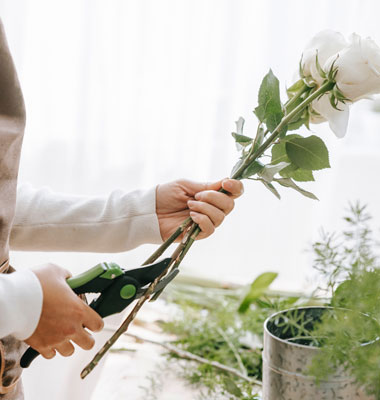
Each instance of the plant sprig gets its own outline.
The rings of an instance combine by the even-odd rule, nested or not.
[[[311,87],[306,84],[299,88],[296,93],[289,92],[290,98],[286,104],[282,105],[279,88],[279,82],[271,70],[263,79],[259,90],[258,105],[254,111],[259,121],[255,140],[243,135],[244,120],[240,118],[237,124],[237,132],[233,135],[242,152],[240,159],[231,172],[231,178],[240,180],[250,178],[257,175],[263,185],[279,198],[279,194],[273,183],[275,182],[284,187],[289,187],[310,198],[317,199],[313,194],[302,189],[292,181],[301,175],[304,181],[306,176],[312,175],[312,171],[330,167],[327,149],[322,140],[315,136],[290,138],[286,136],[290,123],[301,122],[300,126],[308,123],[304,117],[312,102],[327,93],[332,91],[335,85],[334,80],[329,76],[320,87]],[[145,264],[156,261],[164,252],[180,235],[184,233],[184,238],[172,255],[172,261],[163,273],[153,282],[149,286],[146,292],[138,301],[126,319],[112,337],[107,341],[81,373],[81,379],[85,378],[96,366],[102,358],[116,341],[127,329],[145,302],[152,298],[154,289],[162,278],[173,269],[178,268],[201,231],[199,226],[188,218],[180,226],[148,259]],[[282,161],[274,164],[272,152],[272,162],[266,166],[259,160],[271,146],[278,145],[284,143],[284,157],[288,158],[289,162]],[[274,179],[277,173],[290,168],[283,180]],[[156,299],[160,293],[156,293],[152,299]],[[222,187],[219,192],[227,193]]]

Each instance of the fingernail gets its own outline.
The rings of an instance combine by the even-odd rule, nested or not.
[[[190,217],[192,218],[196,218],[196,213],[192,211],[190,211]]]
[[[192,200],[189,200],[187,203],[188,207],[190,207],[194,206],[194,205],[196,202]]]
[[[194,197],[196,200],[199,200],[201,196],[201,193],[196,193]]]

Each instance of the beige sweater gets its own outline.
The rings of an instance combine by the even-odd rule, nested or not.
[[[47,189],[36,190],[29,186],[21,186],[17,192],[17,208],[16,197],[18,169],[25,122],[24,102],[17,77],[7,44],[3,27],[0,20],[0,266],[9,259],[9,244],[13,250],[44,251],[65,251],[118,252],[125,251],[144,243],[157,243],[161,242],[157,217],[155,213],[155,189],[128,193],[118,190],[105,197],[88,197],[67,195],[54,193]],[[12,335],[21,340],[28,338],[37,326],[42,306],[42,291],[38,280],[32,272],[26,271],[0,276],[0,338]]]

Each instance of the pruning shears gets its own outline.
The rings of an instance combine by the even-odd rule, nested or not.
[[[126,270],[122,268],[117,264],[112,262],[108,263],[105,262],[101,263],[81,274],[67,279],[67,283],[74,292],[79,295],[87,293],[99,293],[99,296],[91,302],[89,306],[97,312],[103,318],[121,312],[131,303],[145,294],[150,284],[164,272],[172,260],[171,258],[166,258],[161,261],[142,267],[130,270]],[[159,294],[166,286],[170,282],[175,278],[180,269],[176,268],[159,281],[152,294]],[[23,355],[20,361],[21,368],[27,368],[31,363],[40,353],[30,346]]]

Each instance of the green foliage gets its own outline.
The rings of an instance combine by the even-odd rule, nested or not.
[[[269,131],[272,133],[281,121],[284,115],[283,111],[280,97],[279,84],[278,80],[271,69],[264,78],[262,82],[259,90],[258,103],[258,107],[256,107],[255,112],[256,115],[260,121],[260,122],[265,123]],[[286,128],[284,128],[282,134],[286,134]]]
[[[227,392],[231,394],[235,397],[241,399],[243,396],[243,394],[241,390],[237,384],[231,378],[227,377],[224,380],[224,385]]]
[[[279,193],[272,183],[265,181],[267,180],[261,179],[260,180],[268,190],[272,193],[273,193],[280,201],[281,197]]]
[[[303,137],[297,134],[288,135],[272,146],[272,153],[271,164],[276,164],[280,162],[286,162],[290,164],[279,172],[282,177],[291,179],[302,182],[307,181],[314,181],[312,170],[303,168],[296,164],[289,156],[287,150],[287,142],[297,139],[304,139]],[[309,155],[309,153],[306,154]]]
[[[280,171],[280,175],[284,178],[290,178],[296,181],[301,182],[314,181],[313,171],[300,168],[293,164],[292,164]]]
[[[251,304],[263,295],[266,290],[268,289],[271,284],[277,277],[279,273],[267,272],[258,276],[251,285],[249,292],[247,294],[241,303],[238,310],[241,314],[242,313],[246,312]]]
[[[243,134],[244,120],[241,116],[236,123],[236,132],[232,133],[238,149],[241,153],[240,158],[232,170],[231,177],[238,179],[248,179],[261,181],[265,187],[279,199],[281,198],[277,185],[292,188],[308,198],[317,199],[315,195],[299,187],[294,181],[299,182],[314,181],[313,171],[330,167],[329,162],[328,150],[322,140],[316,136],[304,137],[297,134],[286,135],[288,130],[298,130],[303,124],[308,128],[310,116],[310,96],[317,90],[312,86],[308,86],[303,78],[287,89],[289,100],[282,106],[280,95],[279,81],[270,69],[261,84],[258,97],[258,105],[254,111],[260,122],[254,138]],[[267,157],[266,150],[271,150],[271,163],[265,165],[262,160]],[[279,176],[286,180],[279,181]],[[297,113],[293,112],[297,107]]]
[[[305,190],[301,188],[292,181],[292,179],[288,178],[279,178],[274,180],[276,181],[276,182],[285,187],[288,187],[293,189],[300,193],[304,196],[315,200],[318,200],[318,198],[312,193]]]
[[[299,80],[295,82],[292,86],[287,89],[287,93],[290,99],[294,96],[300,91],[304,89],[306,85],[305,84],[303,80],[304,79],[299,79]]]
[[[236,144],[238,152],[239,151],[253,143],[253,139],[247,136],[243,135],[243,130],[245,121],[241,116],[236,123],[236,131],[238,132],[232,132],[232,136],[234,137]]]
[[[331,296],[330,305],[351,310],[351,312],[334,312],[334,318],[324,318],[313,334],[326,338],[321,353],[314,361],[311,371],[318,379],[322,379],[340,367],[348,370],[359,383],[365,387],[368,392],[379,398],[380,394],[380,343],[378,339],[380,335],[380,265],[378,251],[378,245],[369,226],[370,217],[365,208],[357,204],[351,206],[350,213],[345,219],[347,227],[343,232],[331,234],[322,232],[322,239],[313,245],[315,257],[314,262],[314,267],[322,276],[325,282],[324,289],[325,293]],[[374,340],[373,344],[364,346],[362,344]]]
[[[274,176],[283,169],[289,165],[288,163],[284,162],[280,162],[280,163],[273,165],[267,165],[257,174],[261,177],[260,178],[267,182],[271,182],[274,180]]]
[[[262,349],[263,325],[266,318],[275,312],[288,307],[301,300],[297,297],[289,297],[275,294],[269,295],[266,290],[276,274],[271,273],[263,275],[255,280],[252,286],[256,291],[257,296],[245,313],[238,313],[237,311],[244,297],[246,289],[222,289],[203,288],[176,283],[168,287],[165,294],[170,302],[174,302],[179,305],[181,311],[171,321],[163,323],[163,327],[166,332],[176,335],[177,339],[175,343],[177,347],[213,361],[218,362],[238,370],[245,370],[248,376],[261,380],[262,376]],[[230,400],[258,400],[256,389],[252,384],[207,365],[203,365],[186,362],[180,373],[189,383],[196,386],[205,393],[203,398],[209,400],[220,399],[223,392]],[[175,354],[168,354],[169,360],[178,360]]]
[[[306,138],[293,138],[285,142],[286,153],[293,164],[300,168],[307,170],[318,170],[326,168],[330,168],[328,150],[322,139],[314,135]]]
[[[257,161],[253,161],[242,173],[242,178],[248,178],[260,172],[264,169],[264,165],[261,162]]]

